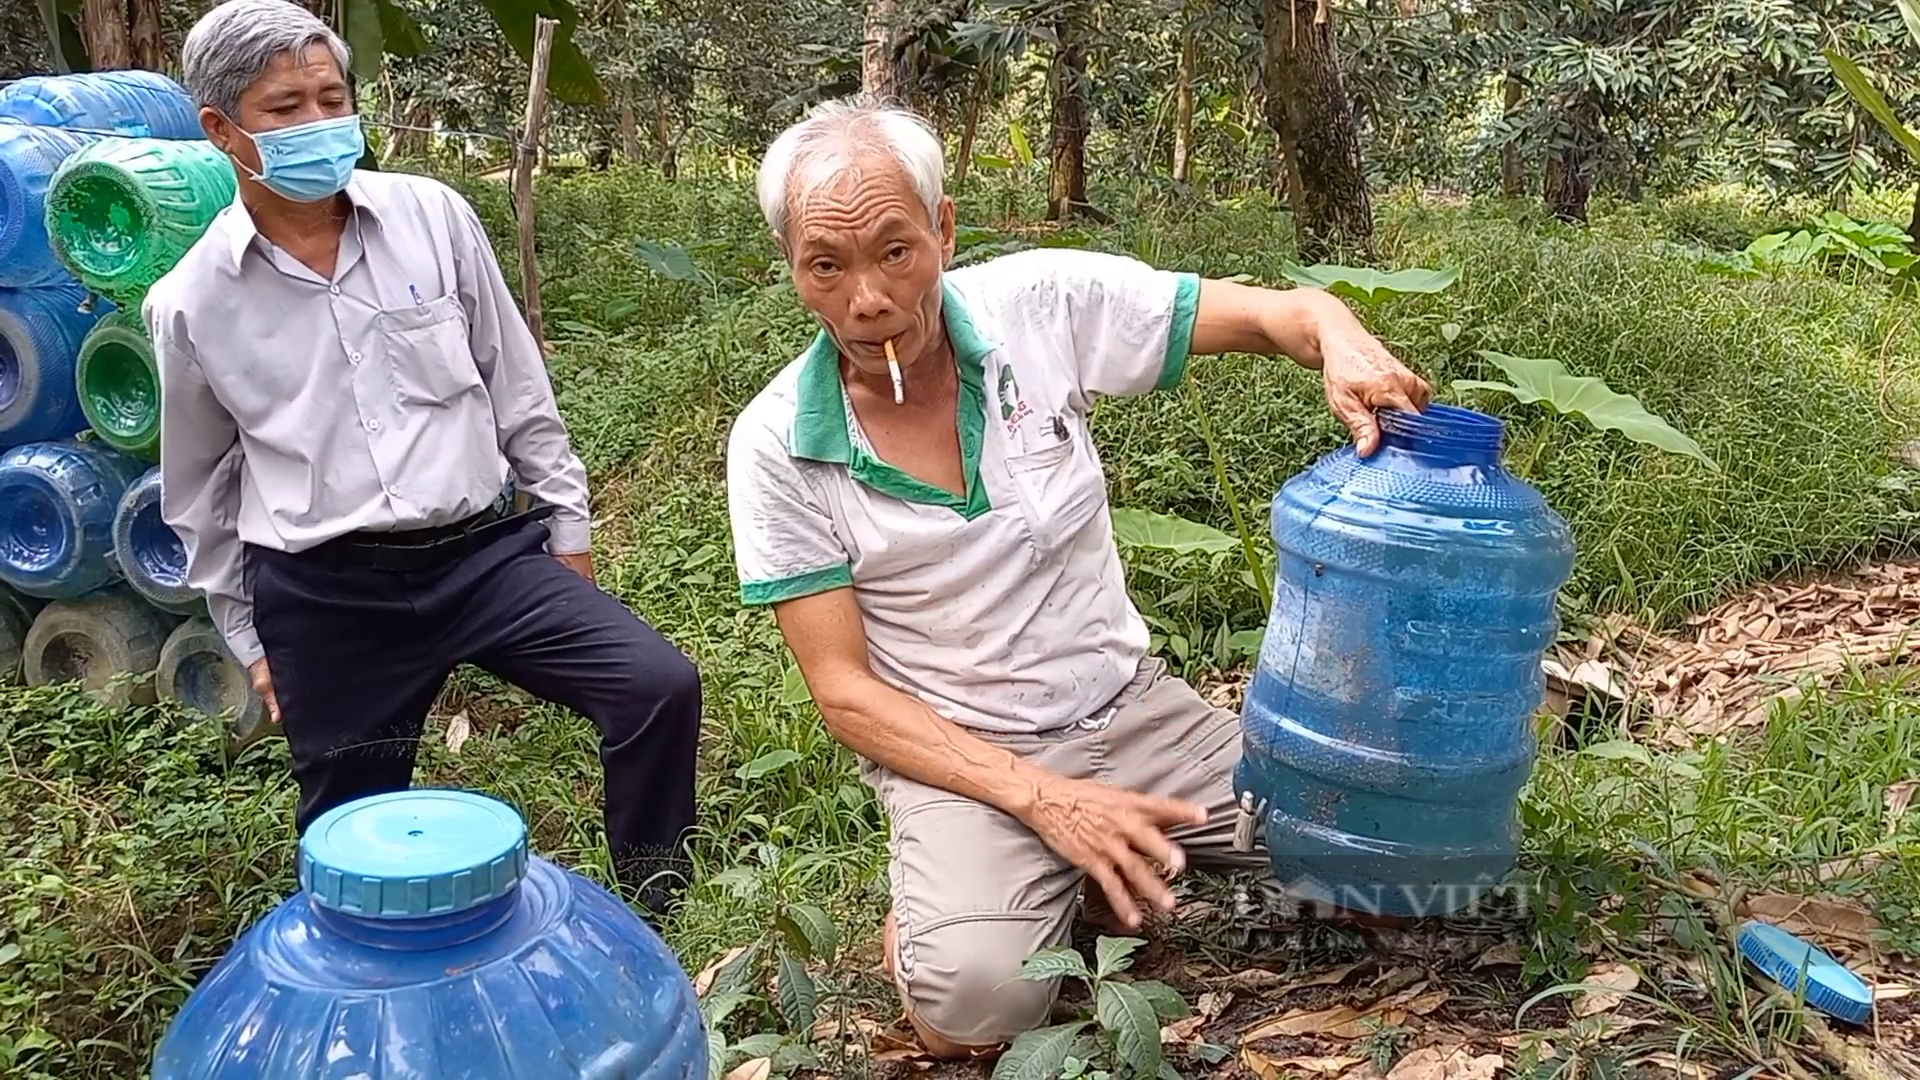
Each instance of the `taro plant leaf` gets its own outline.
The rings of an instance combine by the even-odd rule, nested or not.
[[[1158,1018],[1164,1022],[1182,1019],[1190,1014],[1189,1005],[1176,989],[1162,982],[1155,980],[1144,980],[1130,984],[1147,998]]]
[[[1060,977],[1075,977],[1084,980],[1092,980],[1092,973],[1079,953],[1069,946],[1055,946],[1035,952],[1024,961],[1018,977],[1030,981],[1044,981]]]
[[[1121,508],[1110,511],[1116,541],[1122,546],[1163,550],[1179,554],[1207,553],[1212,554],[1233,550],[1239,543],[1234,537],[1220,530],[1179,517],[1130,508]]]
[[[1103,979],[1125,970],[1132,965],[1131,957],[1145,942],[1140,938],[1100,936],[1097,940],[1095,954],[1095,976]]]
[[[635,252],[650,271],[669,280],[687,282],[699,280],[700,272],[689,251],[684,247],[642,239],[635,242]]]
[[[736,772],[736,778],[745,781],[757,779],[803,760],[802,755],[790,749],[780,748],[768,752],[741,766]]]
[[[839,942],[838,930],[832,919],[824,910],[812,904],[796,903],[787,906],[777,920],[778,926],[792,944],[806,957],[828,963],[833,961]]]
[[[422,29],[412,16],[394,0],[376,0],[385,48],[388,55],[401,58],[415,58],[423,55],[429,50],[429,44]]]
[[[1885,97],[1853,60],[1829,46],[1822,51],[1840,83],[1850,96],[1896,140],[1915,162],[1920,162],[1920,136],[1903,123]]]
[[[544,16],[558,20],[551,45],[548,87],[553,96],[568,104],[595,105],[606,102],[605,92],[590,62],[572,37],[579,20],[578,12],[568,0],[480,0],[514,50],[524,62],[531,63],[537,17]]]
[[[1439,270],[1416,268],[1385,272],[1370,268],[1325,264],[1302,267],[1289,261],[1282,264],[1282,274],[1297,285],[1320,288],[1371,305],[1383,298],[1397,295],[1438,293],[1449,287],[1458,279],[1458,268]]]
[[[1698,460],[1714,470],[1720,468],[1694,440],[1649,411],[1634,397],[1611,390],[1600,378],[1571,375],[1558,360],[1512,356],[1488,350],[1477,350],[1477,355],[1506,374],[1514,384],[1463,380],[1453,383],[1457,390],[1488,390],[1510,394],[1524,403],[1545,403],[1562,414],[1578,413],[1598,428],[1615,430],[1638,442]]]
[[[1113,1035],[1117,1057],[1138,1077],[1155,1076],[1163,1059],[1159,1019],[1149,1000],[1132,984],[1120,982],[1101,982],[1097,988],[1096,1017],[1102,1027]]]
[[[802,705],[811,700],[809,688],[797,663],[786,667],[783,677],[781,700],[781,705],[794,706]]]
[[[340,31],[350,48],[352,75],[362,85],[378,80],[385,52],[384,27],[378,10],[379,0],[344,0],[339,12]]]
[[[1085,1020],[1028,1031],[1018,1035],[996,1064],[991,1075],[993,1080],[1057,1080],[1067,1060],[1087,1025]]]
[[[778,998],[781,1013],[794,1033],[806,1033],[811,1031],[816,1019],[818,995],[816,984],[800,958],[791,953],[781,951],[777,960]]]

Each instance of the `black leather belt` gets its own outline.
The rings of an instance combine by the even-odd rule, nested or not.
[[[463,520],[443,526],[393,531],[361,531],[349,533],[311,548],[307,555],[338,564],[393,571],[414,571],[438,567],[483,548],[520,525],[550,517],[555,507],[541,503],[526,511],[511,512],[499,504]]]

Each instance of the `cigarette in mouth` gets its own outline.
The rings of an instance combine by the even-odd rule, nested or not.
[[[888,362],[889,370],[893,384],[894,398],[896,405],[904,403],[904,390],[902,373],[898,364],[893,343],[893,339],[889,338],[882,343]]]

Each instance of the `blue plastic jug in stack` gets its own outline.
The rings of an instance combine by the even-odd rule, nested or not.
[[[17,288],[72,282],[71,275],[56,257],[46,230],[46,197],[53,177],[67,158],[100,140],[100,136],[57,128],[33,126],[0,115],[0,287]]]
[[[76,362],[85,338],[111,304],[96,298],[90,302],[84,288],[70,281],[65,284],[31,289],[0,289],[0,450],[35,441],[66,438],[84,431],[88,427],[76,380]]]
[[[529,853],[524,820],[509,806],[486,796],[450,790],[417,789],[359,799],[316,818],[300,842],[300,891],[247,931],[198,986],[176,1017],[157,1051],[152,1080],[300,1080],[356,1076],[439,1080],[477,1076],[494,1080],[706,1080],[708,1044],[692,983],[662,941],[634,912],[598,885]]]
[[[1234,778],[1241,808],[1261,828],[1278,882],[1298,899],[1352,912],[1395,917],[1444,916],[1474,904],[1513,869],[1519,842],[1517,795],[1531,771],[1536,749],[1534,715],[1545,693],[1541,659],[1557,633],[1556,593],[1572,574],[1574,550],[1569,529],[1535,489],[1502,468],[1503,422],[1472,410],[1435,404],[1423,413],[1382,411],[1383,446],[1368,460],[1343,447],[1285,484],[1272,505],[1272,532],[1280,555],[1274,603],[1243,713],[1243,756]]]
[[[11,118],[28,124],[114,135],[171,139],[201,139],[205,135],[198,119],[198,110],[183,87],[163,74],[141,70],[116,70],[101,72],[25,77],[0,86],[0,118]]]
[[[0,454],[0,582],[28,596],[58,600],[78,597],[120,580],[121,573],[113,552],[113,524],[124,491],[145,471],[144,463],[94,442],[70,439],[24,444]]]

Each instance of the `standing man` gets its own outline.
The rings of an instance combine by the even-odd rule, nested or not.
[[[454,666],[470,662],[591,718],[602,733],[606,830],[617,876],[657,918],[670,909],[684,884],[701,704],[699,676],[685,655],[593,582],[587,478],[559,417],[542,354],[517,310],[474,210],[447,186],[420,176],[354,171],[365,145],[348,80],[349,50],[325,24],[289,0],[226,0],[195,24],[183,47],[184,78],[210,140],[234,162],[239,197],[149,295],[144,308],[162,373],[162,514],[187,546],[191,580],[288,739],[300,792],[296,828],[344,801],[408,787],[425,715]],[[537,502],[532,513],[512,513],[501,493],[508,476]]]
[[[728,488],[743,602],[770,607],[832,734],[857,753],[891,823],[890,888],[885,955],[911,1021],[932,1053],[957,1057],[987,1051],[1045,1020],[1055,986],[1016,978],[1028,955],[1066,940],[1087,878],[1126,927],[1138,927],[1143,903],[1165,911],[1173,902],[1163,872],[1266,864],[1264,853],[1235,853],[1232,775],[1241,742],[1237,716],[1213,706],[1148,654],[1149,631],[1128,597],[1088,420],[1095,399],[1178,387],[1192,355],[1234,351],[1282,354],[1321,374],[1330,404],[1368,455],[1381,439],[1374,408],[1425,409],[1430,388],[1389,353],[1335,296],[1316,290],[1271,291],[1156,269],[1131,258],[1063,249],[1027,251],[947,273],[956,238],[940,140],[912,113],[841,100],[821,107],[772,143],[759,173],[759,203],[792,269],[797,294],[824,329],[743,411],[728,437]]]

